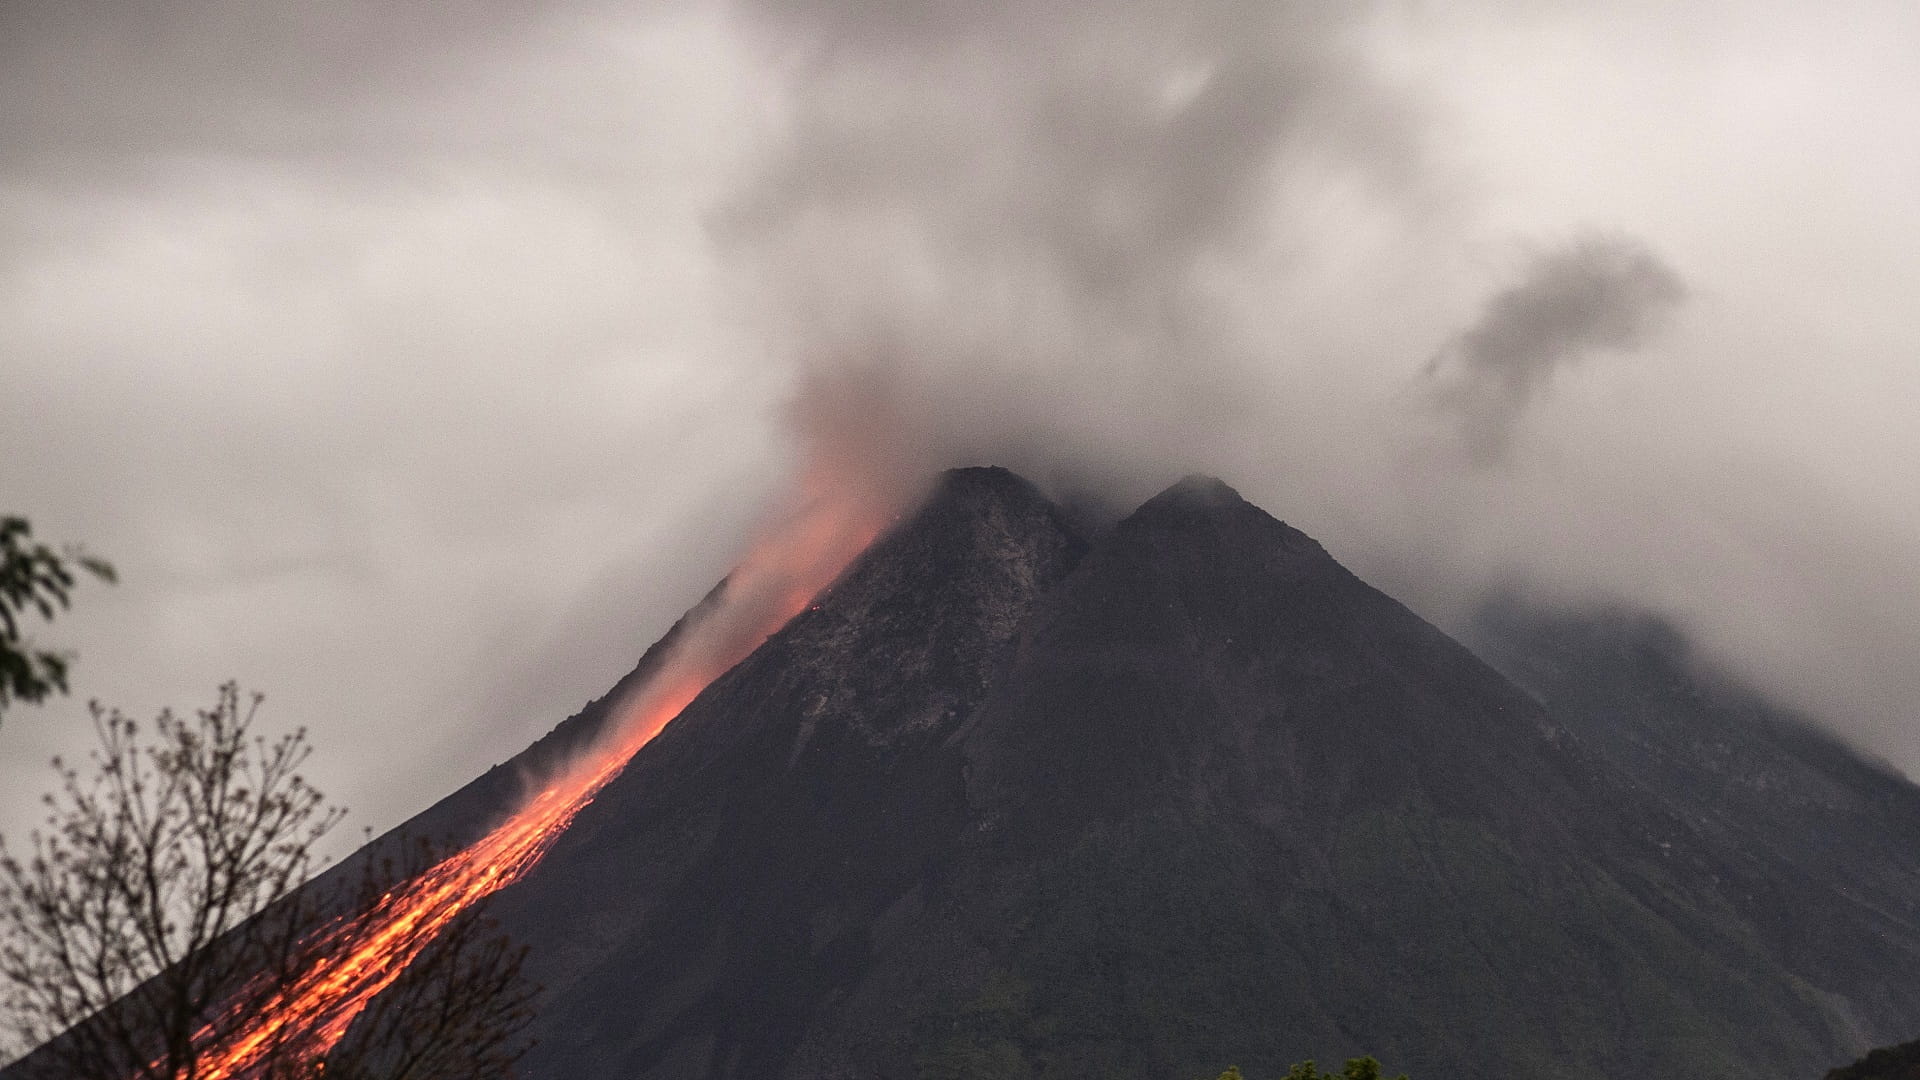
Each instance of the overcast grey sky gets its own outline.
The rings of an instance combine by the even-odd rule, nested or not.
[[[1920,9],[1908,3],[1333,3],[1266,0],[557,2],[15,2],[0,9],[0,509],[116,561],[124,584],[86,590],[42,639],[79,652],[73,700],[11,710],[0,725],[0,834],[23,833],[52,752],[84,743],[87,697],[139,712],[205,703],[228,677],[268,694],[267,722],[312,729],[316,781],[378,830],[423,807],[601,693],[739,554],[811,445],[846,446],[901,473],[998,460],[1056,486],[1134,499],[1187,471],[1215,472],[1444,625],[1495,584],[1565,599],[1628,598],[1680,619],[1727,665],[1920,773],[1920,314]]]

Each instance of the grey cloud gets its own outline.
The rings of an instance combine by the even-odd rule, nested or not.
[[[319,4],[272,0],[188,0],[160,5],[76,0],[0,4],[0,141],[0,174],[77,187],[142,191],[169,180],[221,184],[241,172],[286,169],[305,182],[344,176],[383,185],[399,170],[460,156],[466,165],[492,170],[513,162],[548,164],[595,154],[567,136],[572,125],[601,126],[614,102],[592,57],[573,57],[580,69],[523,67],[529,53],[584,32],[604,5],[573,0],[356,0]],[[524,99],[498,91],[522,75],[536,83]],[[662,0],[630,14],[672,9],[676,0]]]
[[[728,217],[737,230],[758,243],[824,215],[887,218],[929,243],[940,269],[1047,275],[1076,302],[1100,298],[1151,303],[1154,291],[1180,284],[1205,252],[1242,241],[1287,162],[1328,155],[1357,170],[1408,157],[1416,130],[1400,121],[1398,102],[1369,77],[1346,20],[1332,18],[1328,6],[1227,1],[1178,6],[1119,0],[1105,3],[988,9],[977,29],[992,47],[943,33],[954,14],[902,22],[893,32],[923,29],[912,50],[844,47],[827,51],[796,77],[797,116],[790,140]],[[1369,114],[1374,138],[1361,146],[1329,135],[1356,113]],[[867,14],[865,5],[821,5],[800,9],[819,12],[822,33],[839,26],[836,14]]]
[[[77,606],[61,637],[80,653],[80,690],[134,710],[193,704],[229,676],[267,690],[274,719],[315,728],[317,779],[382,827],[504,756],[610,683],[733,560],[803,453],[900,492],[940,465],[999,461],[1095,507],[1126,507],[1187,471],[1213,471],[1324,541],[1356,570],[1445,622],[1488,581],[1525,577],[1556,597],[1606,593],[1676,614],[1740,667],[1915,763],[1920,747],[1891,712],[1907,693],[1920,598],[1875,583],[1920,580],[1912,458],[1909,242],[1920,235],[1890,131],[1915,110],[1897,93],[1782,117],[1768,96],[1781,38],[1810,27],[1876,48],[1809,54],[1822,86],[1878,95],[1912,81],[1910,32],[1796,14],[1734,19],[1532,9],[1524,21],[1444,6],[1258,0],[920,3],[825,0],[342,3],[0,4],[0,453],[4,507],[117,560],[125,583]],[[1652,364],[1591,364],[1576,380],[1464,357],[1550,357],[1553,373],[1657,328],[1503,296],[1474,253],[1580,221],[1617,222],[1656,243],[1701,291]],[[1525,385],[1528,450],[1494,471],[1423,451],[1437,389]],[[0,827],[10,833],[73,722],[72,703],[0,727]],[[1845,134],[1849,198],[1806,199],[1835,173],[1792,159],[1813,131]],[[1440,378],[1405,389],[1437,341],[1454,344]],[[1770,446],[1825,483],[1783,485]],[[1757,130],[1771,140],[1758,158],[1723,158]],[[1620,310],[1664,310],[1621,286]],[[1619,111],[1580,111],[1624,88]],[[1662,37],[1690,19],[1716,32]]]
[[[743,5],[787,80],[785,141],[716,218],[724,249],[766,309],[765,338],[798,372],[800,430],[914,474],[944,464],[999,461],[1066,492],[1122,507],[1188,470],[1214,471],[1323,539],[1354,567],[1456,628],[1488,587],[1523,579],[1554,600],[1626,599],[1678,617],[1745,677],[1912,761],[1914,741],[1889,710],[1910,687],[1897,663],[1865,678],[1853,657],[1897,655],[1914,644],[1891,623],[1846,617],[1859,577],[1900,565],[1876,539],[1873,511],[1810,487],[1803,509],[1866,531],[1754,520],[1742,507],[1776,487],[1779,470],[1751,463],[1709,481],[1721,456],[1768,439],[1699,395],[1725,378],[1695,341],[1666,368],[1597,364],[1582,385],[1613,395],[1608,402],[1547,391],[1589,360],[1650,347],[1691,290],[1649,244],[1622,233],[1582,235],[1528,259],[1516,281],[1485,289],[1459,255],[1489,243],[1481,198],[1505,176],[1460,183],[1442,125],[1377,49],[1378,6],[1230,2],[928,5],[820,1]],[[1431,454],[1423,438],[1436,414],[1463,438],[1469,454]],[[1831,634],[1781,617],[1756,597],[1793,609],[1826,608]],[[1838,573],[1797,551],[1820,535],[1832,559],[1864,569]],[[1678,426],[1647,404],[1669,396],[1696,409]],[[1411,395],[1404,388],[1435,341],[1447,342]],[[1512,452],[1521,420],[1536,421],[1526,456]]]
[[[1157,450],[1195,424],[1220,423],[1261,392],[1238,322],[1245,314],[1218,294],[1220,278],[1241,274],[1278,244],[1317,242],[1320,225],[1275,213],[1277,194],[1348,183],[1390,207],[1417,181],[1422,136],[1408,101],[1375,74],[1360,41],[1368,6],[1222,1],[1187,4],[1110,0],[1102,3],[968,6],[840,3],[748,6],[776,56],[800,47],[807,60],[791,65],[792,120],[782,145],[716,219],[727,249],[752,283],[745,291],[771,299],[767,336],[797,361],[812,400],[837,387],[869,395],[885,380],[892,405],[916,413],[903,468],[986,457],[1048,471],[1093,469],[1133,475],[1173,467]],[[1117,453],[1112,433],[1123,428],[1138,443]]]
[[[1521,281],[1492,295],[1474,324],[1458,335],[1426,368],[1438,405],[1458,416],[1471,457],[1482,464],[1506,455],[1520,415],[1557,374],[1601,352],[1638,349],[1688,295],[1683,280],[1641,241],[1618,234],[1583,236],[1560,248],[1536,254]]]
[[[753,426],[778,392],[717,327],[698,219],[727,155],[728,79],[715,18],[654,34],[650,9],[598,27],[604,12],[571,4],[259,3],[0,5],[0,380],[0,505],[112,557],[124,579],[73,612],[76,699],[9,716],[0,731],[0,831],[16,835],[45,779],[45,758],[84,745],[81,702],[93,695],[135,713],[193,705],[228,677],[268,693],[271,722],[315,730],[314,780],[381,829],[496,762],[613,682],[654,635],[723,571],[780,468],[773,436]],[[636,581],[623,590],[603,582],[615,564]]]

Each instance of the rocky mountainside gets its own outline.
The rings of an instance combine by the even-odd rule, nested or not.
[[[873,546],[829,592],[703,693],[598,797],[529,877],[499,894],[494,912],[525,943],[546,989],[529,1078],[1180,1078],[1371,1054],[1419,1078],[1808,1077],[1920,1029],[1920,869],[1906,843],[1920,824],[1920,791],[1797,721],[1696,676],[1677,637],[1644,620],[1548,618],[1511,606],[1490,611],[1475,640],[1497,669],[1344,569],[1317,544],[1210,479],[1185,480],[1098,535],[1083,535],[1030,484],[1000,469],[950,472],[926,505]],[[414,833],[469,834],[512,798],[519,774],[565,755],[609,716],[603,701],[417,820]],[[645,679],[659,647],[622,686]]]
[[[1850,1065],[1835,1069],[1826,1074],[1824,1080],[1920,1080],[1920,1040],[1897,1046],[1877,1049]]]
[[[1863,757],[1803,717],[1776,707],[1704,666],[1675,628],[1647,615],[1622,610],[1551,616],[1507,601],[1483,610],[1472,636],[1476,650],[1541,699],[1552,715],[1661,812],[1665,856],[1715,885],[1714,898],[1731,908],[1768,954],[1816,986],[1845,988],[1842,1011],[1863,1046],[1914,1035],[1912,978],[1920,963],[1912,930],[1920,921],[1920,806],[1912,784],[1882,763]]]

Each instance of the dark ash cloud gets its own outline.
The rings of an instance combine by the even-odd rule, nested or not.
[[[1318,200],[1348,198],[1417,229],[1406,204],[1426,194],[1424,131],[1412,98],[1379,73],[1366,48],[1372,6],[1236,0],[885,6],[826,0],[809,4],[743,4],[756,39],[784,65],[789,121],[758,171],[715,218],[719,237],[761,308],[766,340],[799,374],[802,427],[881,416],[862,402],[882,400],[897,438],[883,458],[908,471],[989,460],[1072,484],[1094,477],[1138,492],[1200,466],[1242,474],[1276,391],[1260,337],[1286,319],[1322,245],[1339,242],[1312,212]],[[1259,281],[1269,308],[1249,306],[1238,290]],[[860,441],[872,434],[834,431],[828,442]]]
[[[1671,616],[1763,689],[1822,714],[1863,741],[1920,761],[1920,743],[1893,708],[1911,681],[1892,663],[1867,680],[1829,676],[1920,643],[1846,618],[1852,565],[1897,575],[1877,540],[1874,503],[1809,488],[1803,515],[1762,526],[1751,512],[1780,491],[1781,469],[1754,463],[1772,437],[1729,404],[1728,386],[1751,388],[1794,368],[1765,349],[1743,353],[1672,318],[1691,288],[1641,234],[1650,235],[1716,297],[1740,253],[1673,245],[1672,216],[1597,213],[1582,203],[1507,228],[1486,192],[1511,176],[1460,176],[1451,132],[1394,52],[1426,29],[1391,6],[1248,2],[941,5],[743,2],[748,30],[782,80],[780,137],[714,217],[722,251],[753,303],[769,353],[792,375],[802,440],[863,447],[863,457],[909,476],[948,464],[1003,463],[1054,489],[1125,507],[1188,471],[1214,472],[1324,541],[1360,572],[1456,630],[1489,588],[1520,582],[1552,601],[1638,604]],[[1463,254],[1596,219],[1621,223],[1533,255],[1515,282],[1486,284]],[[1832,637],[1779,614],[1786,607],[1831,611]],[[1834,548],[1830,562],[1787,557],[1818,533]],[[1428,452],[1436,416],[1468,452]],[[1658,348],[1661,364],[1598,364],[1603,357]],[[1443,52],[1431,70],[1440,85],[1460,71],[1461,56]],[[1820,518],[1863,527],[1841,540]]]
[[[1643,345],[1688,295],[1683,280],[1641,241],[1622,235],[1591,235],[1534,256],[1522,281],[1491,296],[1476,322],[1446,346],[1426,367],[1436,405],[1458,417],[1471,458],[1482,464],[1502,458],[1510,451],[1516,425],[1527,406],[1548,388],[1555,375],[1605,351],[1630,351]]]
[[[315,730],[315,779],[383,828],[500,759],[605,687],[727,568],[808,453],[892,491],[943,465],[1000,462],[1090,505],[1126,507],[1189,471],[1213,472],[1322,540],[1354,569],[1447,625],[1492,582],[1526,580],[1551,597],[1626,599],[1674,616],[1740,671],[1909,765],[1920,762],[1909,708],[1920,647],[1920,491],[1911,403],[1920,397],[1911,296],[1920,286],[1920,162],[1903,136],[1920,106],[1920,28],[1877,15],[1837,21],[1801,4],[1619,11],[1290,0],[877,2],[865,0],[344,0],[187,0],[163,6],[76,0],[0,5],[0,507],[114,558],[124,576],[66,623],[80,690],[136,712],[195,703],[226,677],[267,691],[273,718]],[[1667,272],[1635,268],[1634,247],[1542,254],[1519,287],[1488,274],[1484,252],[1576,222],[1626,228],[1684,269],[1696,297],[1663,334]],[[52,752],[75,754],[77,701],[0,727],[0,831],[16,832]],[[1511,451],[1498,470],[1427,452],[1433,428],[1475,418]],[[1645,362],[1575,365],[1634,347]],[[1440,371],[1406,389],[1442,342]]]

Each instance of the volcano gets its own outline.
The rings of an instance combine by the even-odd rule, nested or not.
[[[1186,1077],[1370,1053],[1418,1077],[1807,1077],[1920,1027],[1920,790],[1792,717],[1697,673],[1679,636],[1647,619],[1542,617],[1514,605],[1489,610],[1475,641],[1498,669],[1342,568],[1320,545],[1211,479],[1186,479],[1109,528],[1087,531],[1013,473],[974,468],[947,473],[924,507],[882,537],[817,601],[701,693],[578,817],[537,867],[497,897],[496,914],[527,945],[546,992],[529,1077]],[[455,829],[506,797],[525,760],[482,778],[415,826]],[[590,738],[619,697],[609,694],[528,753],[547,760]],[[643,683],[658,647],[629,679]]]
[[[494,897],[492,912],[530,952],[544,995],[525,1074],[533,1080],[664,1078],[1190,1078],[1237,1063],[1251,1076],[1282,1074],[1291,1061],[1372,1055],[1419,1078],[1809,1077],[1920,1029],[1920,790],[1796,717],[1705,673],[1674,630],[1632,612],[1550,616],[1513,602],[1488,608],[1466,648],[1346,570],[1317,543],[1210,478],[1185,479],[1111,526],[1086,528],[1015,474],[979,467],[946,473],[923,507],[882,534],[828,590],[710,684],[585,805],[535,865]],[[526,776],[548,773],[602,733],[688,631],[682,623],[611,694],[409,824],[409,832],[473,840],[514,805]]]

